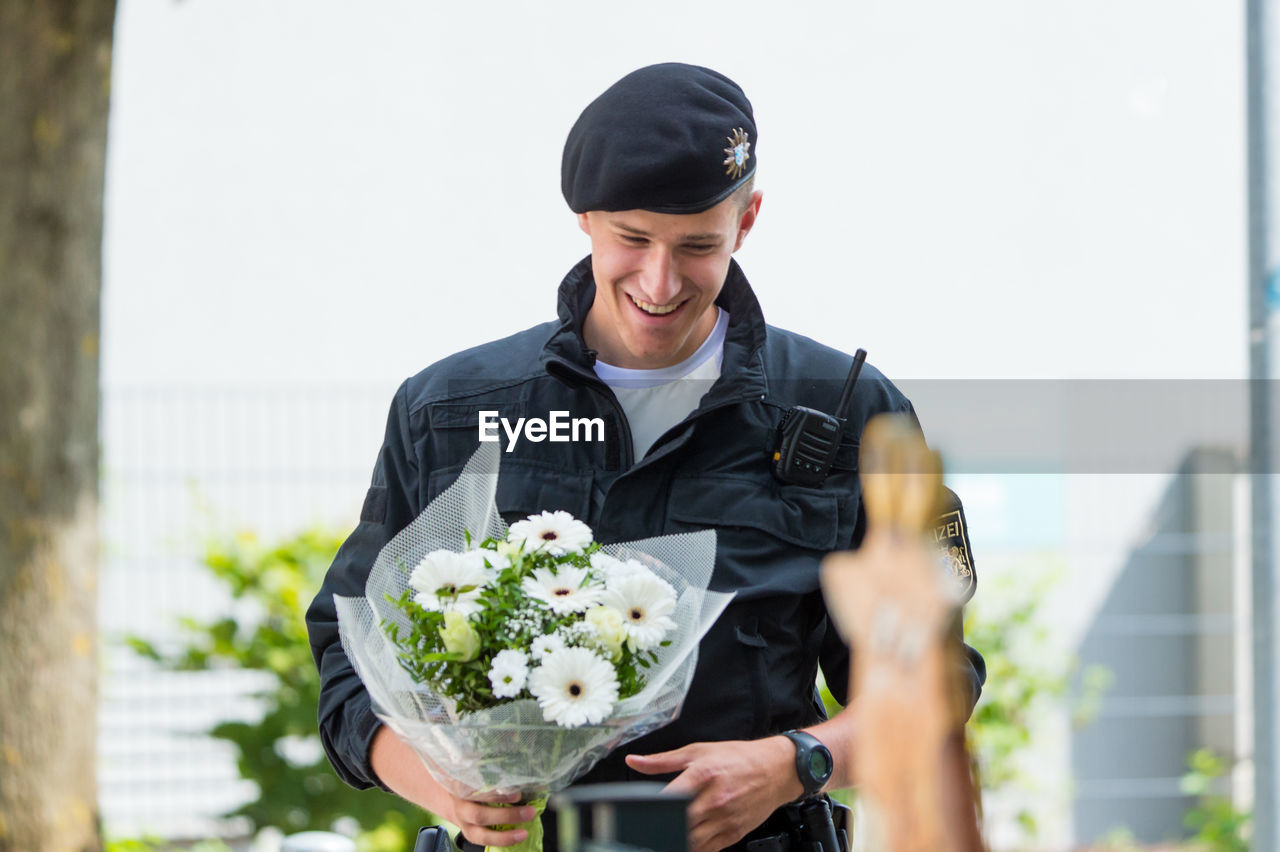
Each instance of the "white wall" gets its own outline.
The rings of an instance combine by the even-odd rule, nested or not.
[[[582,106],[621,74],[650,61],[685,60],[722,69],[744,86],[757,109],[764,214],[741,258],[772,321],[852,349],[859,345],[896,377],[1242,377],[1245,373],[1241,8],[1218,0],[902,2],[778,3],[476,3],[201,0],[125,0],[120,6],[111,131],[105,368],[108,381],[396,381],[442,354],[552,314],[558,278],[587,248],[559,194],[559,155],[567,129]]]

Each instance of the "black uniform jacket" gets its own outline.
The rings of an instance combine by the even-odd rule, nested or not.
[[[909,401],[870,364],[861,372],[834,469],[821,488],[781,484],[771,474],[770,461],[779,420],[795,404],[833,412],[852,358],[794,333],[766,326],[755,296],[735,261],[717,301],[730,315],[720,377],[690,415],[659,438],[642,459],[634,459],[628,425],[612,391],[595,376],[581,326],[595,291],[589,257],[572,268],[559,289],[559,319],[454,355],[410,378],[396,393],[360,523],[342,547],[306,617],[322,682],[318,724],[324,748],[341,778],[358,788],[380,783],[369,766],[368,749],[379,722],[339,642],[333,595],[362,595],[370,566],[383,545],[453,481],[479,444],[479,412],[494,411],[513,424],[521,417],[601,418],[605,426],[602,440],[519,442],[507,453],[507,435],[499,430],[502,450],[496,500],[507,522],[544,510],[566,510],[592,527],[599,542],[610,543],[714,527],[718,533],[712,589],[736,592],[736,597],[702,641],[694,680],[678,720],[605,758],[584,781],[638,779],[622,762],[623,753],[653,753],[697,741],[757,738],[821,720],[814,684],[819,662],[837,700],[845,700],[850,656],[827,618],[819,583],[819,562],[829,551],[856,547],[864,531],[856,466],[859,437],[868,418],[882,412],[913,412]],[[967,648],[968,673],[975,702],[986,674],[981,656]]]

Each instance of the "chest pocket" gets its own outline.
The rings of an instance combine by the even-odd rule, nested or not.
[[[455,481],[462,468],[480,445],[481,413],[494,412],[494,416],[508,418],[512,423],[526,415],[526,406],[518,400],[442,402],[430,405],[427,411],[428,425],[423,440],[427,444],[418,451],[431,471],[426,483],[426,491],[420,495],[423,506]],[[496,435],[499,450],[506,450],[507,438],[499,424],[487,434]],[[503,467],[508,460],[504,456],[501,461]]]
[[[543,511],[567,511],[579,520],[590,523],[588,519],[591,497],[592,477],[590,473],[580,474],[529,463],[525,461],[501,458],[495,500],[499,513],[508,524]],[[461,471],[461,466],[435,471],[429,476],[429,493],[436,496],[456,480]]]
[[[818,566],[822,558],[837,546],[840,524],[840,500],[835,492],[795,486],[784,486],[731,477],[701,477],[674,480],[670,496],[669,513],[671,533],[711,527],[717,529],[717,556],[712,588],[737,591],[739,599],[781,594],[803,594],[818,589]]]
[[[504,459],[497,484],[496,499],[498,510],[508,524],[543,511],[567,511],[577,519],[590,524],[590,512],[592,477],[590,473],[577,473],[516,461],[508,462]]]

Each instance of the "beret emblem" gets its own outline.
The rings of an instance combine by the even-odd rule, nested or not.
[[[737,128],[727,139],[730,147],[724,149],[726,157],[722,164],[726,167],[726,174],[733,179],[740,178],[745,169],[746,162],[750,157],[749,150],[751,144],[745,131],[741,128]]]

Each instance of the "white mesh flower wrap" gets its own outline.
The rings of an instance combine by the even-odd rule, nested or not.
[[[459,717],[449,699],[413,679],[396,658],[399,651],[379,623],[393,623],[408,630],[408,617],[394,604],[408,585],[409,569],[434,550],[466,551],[465,531],[475,543],[489,536],[503,538],[508,530],[494,503],[500,456],[497,443],[484,443],[467,463],[458,479],[382,549],[370,572],[363,598],[335,596],[342,646],[372,698],[375,713],[417,753],[434,779],[462,798],[489,791],[542,795],[565,787],[613,749],[676,719],[692,679],[699,641],[730,601],[732,594],[707,591],[715,556],[715,532],[710,530],[603,546],[602,552],[621,560],[636,559],[673,586],[679,595],[669,646],[656,648],[658,662],[646,671],[647,683],[640,693],[621,701],[601,724],[567,728],[545,721],[537,700],[523,699]]]

